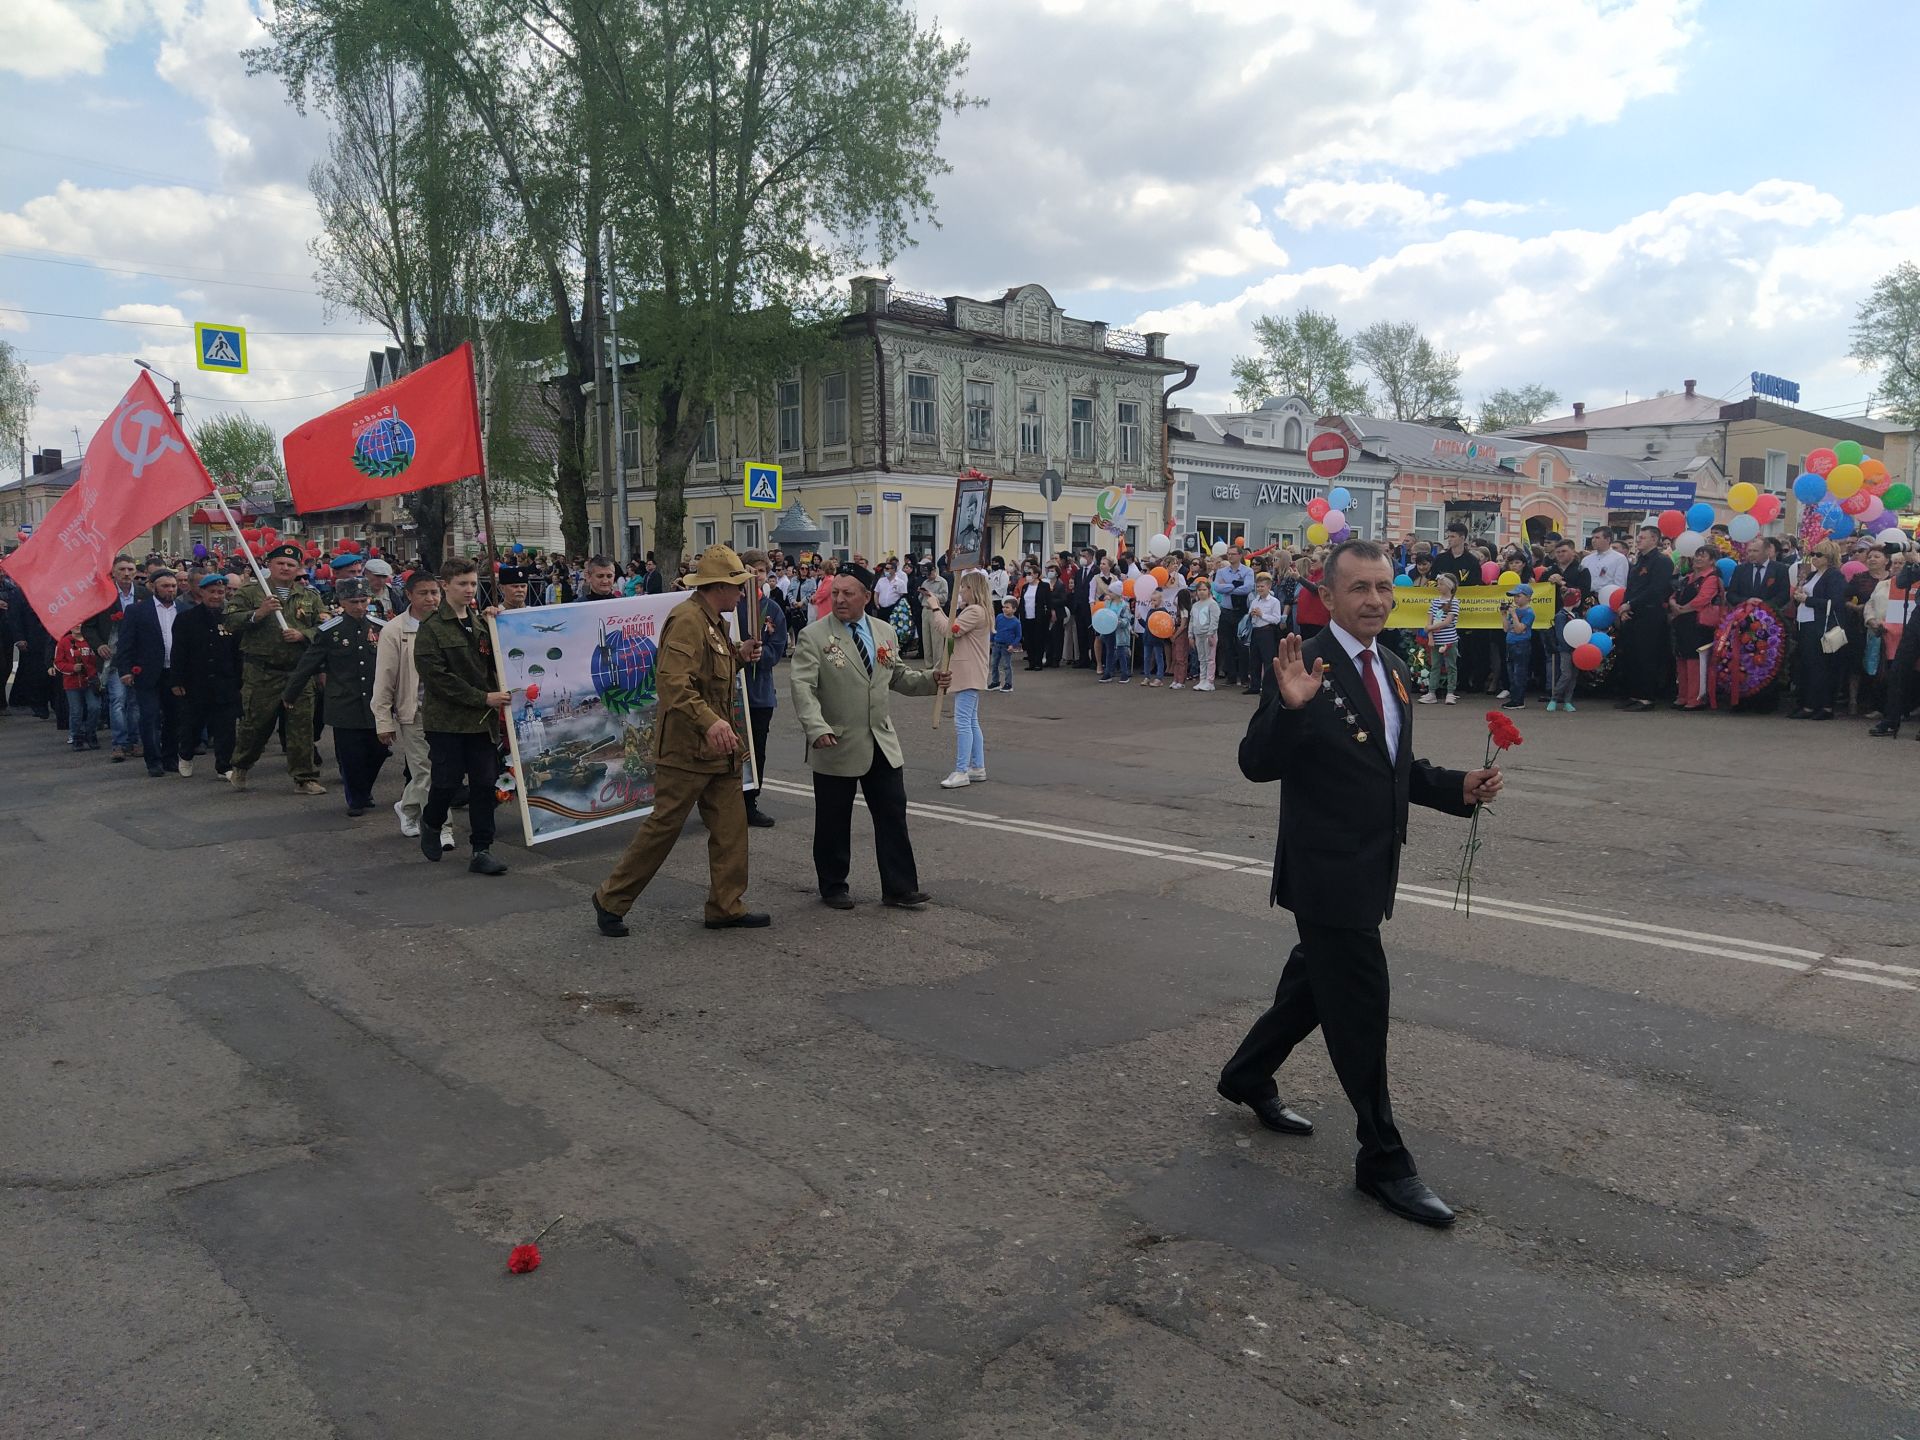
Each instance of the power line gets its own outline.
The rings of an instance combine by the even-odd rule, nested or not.
[[[184,322],[166,322],[83,315],[66,312],[52,312],[22,307],[0,306],[0,312],[54,318],[149,327],[191,330],[194,325]],[[280,337],[312,337],[389,339],[384,332],[344,332],[328,330],[310,331],[289,331],[249,330],[250,334]]]
[[[196,285],[271,291],[317,298],[312,287],[303,288],[287,287],[247,282],[220,280],[205,277],[166,272],[158,272],[92,261],[68,260],[9,251],[0,251],[1,258],[81,269],[96,269],[109,273],[182,281]]]
[[[107,161],[57,152],[0,141],[0,149],[15,151],[43,159],[51,159],[190,188],[201,193],[242,200],[253,199],[308,208],[310,201],[297,200],[262,189],[236,191],[206,186],[200,182],[181,177],[118,164]]]
[[[194,394],[190,392],[183,392],[183,398],[192,399],[214,404],[247,406],[274,404],[335,394],[361,389],[360,382],[324,390],[295,395],[260,399],[242,400]]]
[[[37,254],[60,256],[68,259],[93,261],[102,266],[140,265],[148,262],[122,261],[85,252],[76,252],[42,244],[28,247]],[[284,279],[305,280],[312,278],[309,273],[279,272],[260,270],[244,270],[234,271],[232,267],[220,267],[214,274],[245,273]],[[190,270],[213,268],[188,265],[183,267]]]

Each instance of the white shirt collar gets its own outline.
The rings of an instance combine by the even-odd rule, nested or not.
[[[1374,653],[1376,664],[1380,658],[1374,645],[1361,642],[1336,622],[1329,621],[1328,628],[1341,644],[1351,661],[1358,667],[1358,656],[1364,652]]]

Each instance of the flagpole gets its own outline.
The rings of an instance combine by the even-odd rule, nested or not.
[[[491,416],[480,411],[479,400],[480,389],[476,373],[475,378],[476,415],[479,421],[481,467],[479,479],[483,524],[485,528],[487,553],[489,565],[488,580],[498,595],[497,572],[497,541],[491,516],[490,497],[487,479],[487,449],[491,426]],[[479,353],[484,353],[484,338]]]
[[[265,593],[269,595],[273,593],[267,576],[241,531],[241,527],[216,484],[212,493],[213,498],[230,526],[246,560]],[[274,617],[283,632],[289,628],[285,616],[276,610]]]

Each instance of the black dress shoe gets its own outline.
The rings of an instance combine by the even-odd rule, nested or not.
[[[924,892],[917,890],[898,895],[883,896],[883,904],[890,907],[917,910],[922,908],[930,902],[930,896]]]
[[[828,907],[842,911],[852,910],[856,903],[847,891],[837,891],[821,897],[822,903]]]
[[[437,863],[443,857],[438,832],[423,825],[419,845],[422,853],[427,860]]]
[[[1356,1187],[1396,1214],[1407,1219],[1436,1228],[1447,1228],[1455,1223],[1456,1215],[1417,1175],[1399,1179],[1370,1181],[1356,1180]]]
[[[1279,1133],[1306,1136],[1313,1134],[1312,1122],[1288,1108],[1275,1097],[1262,1097],[1250,1100],[1241,1098],[1231,1093],[1222,1086],[1216,1086],[1217,1092],[1231,1103],[1248,1106],[1264,1127]]]
[[[1870,736],[1877,738],[1896,738],[1899,732],[1897,725],[1889,725],[1883,722],[1872,727],[1868,732]]]
[[[753,807],[749,807],[747,811],[747,823],[752,828],[772,828],[777,824],[774,819]]]
[[[625,937],[630,934],[630,930],[622,917],[606,909],[594,898],[592,903],[598,930],[604,936],[615,938]]]
[[[481,850],[474,853],[469,864],[469,872],[489,876],[498,876],[507,873],[509,867],[495,858],[486,850]]]
[[[764,928],[770,926],[771,918],[768,914],[756,912],[747,912],[718,920],[709,919],[705,921],[705,928],[712,929],[741,928]]]

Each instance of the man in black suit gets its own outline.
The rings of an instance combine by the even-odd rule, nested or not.
[[[1309,642],[1294,635],[1281,639],[1269,687],[1239,748],[1239,766],[1250,781],[1282,781],[1281,818],[1270,901],[1293,912],[1300,938],[1287,961],[1271,1008],[1255,1023],[1220,1075],[1220,1095],[1251,1108],[1263,1125],[1283,1133],[1311,1134],[1312,1124],[1280,1103],[1274,1076],[1294,1046],[1321,1027],[1333,1066],[1359,1118],[1356,1186],[1397,1214],[1433,1226],[1451,1225],[1455,1215],[1422,1180],[1393,1122],[1386,1073],[1389,979],[1378,926],[1391,915],[1410,803],[1464,817],[1499,794],[1498,768],[1461,772],[1412,758],[1412,687],[1404,663],[1375,642],[1394,606],[1393,570],[1380,546],[1352,540],[1337,548],[1326,567],[1321,589],[1333,621]]]
[[[1789,600],[1791,587],[1787,569],[1778,559],[1778,541],[1768,537],[1758,537],[1747,544],[1744,562],[1737,566],[1728,586],[1729,604],[1736,605],[1752,599],[1761,599],[1777,613],[1782,613]]]
[[[183,688],[172,672],[178,579],[172,571],[161,568],[148,575],[148,597],[135,603],[124,615],[113,661],[119,682],[139,696],[139,721],[143,754],[149,776],[156,778],[179,771],[178,732]]]
[[[242,675],[238,636],[226,628],[223,615],[229,580],[223,572],[209,572],[201,576],[197,586],[199,603],[179,616],[174,625],[173,677],[183,691],[179,737],[181,775],[190,777],[195,750],[203,733],[210,737],[216,773],[224,778],[231,768],[241,704]]]

